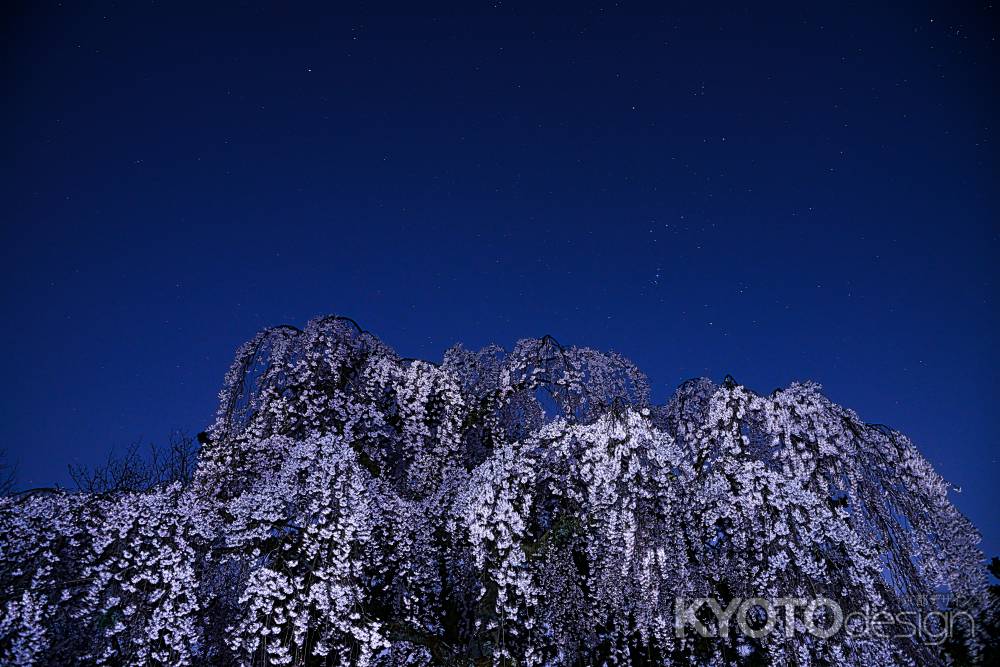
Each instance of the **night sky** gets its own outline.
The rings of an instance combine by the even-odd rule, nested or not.
[[[654,11],[632,3],[574,4],[574,13],[532,11],[536,3],[464,3],[466,14],[422,4],[365,6],[352,13],[254,4],[76,3],[33,2],[7,8],[3,23],[2,292],[4,374],[0,443],[20,465],[19,488],[69,483],[66,463],[93,463],[136,440],[162,441],[173,428],[195,433],[210,422],[221,380],[236,347],[263,327],[333,313],[351,316],[406,356],[436,359],[455,341],[474,347],[550,333],[563,343],[618,350],[645,369],[661,402],[687,377],[730,375],[760,393],[802,378],[819,381],[833,400],[910,435],[943,475],[963,490],[954,501],[984,532],[987,553],[1000,554],[997,314],[998,209],[996,148],[996,11],[987,3],[900,3],[892,9],[845,3],[678,4]]]

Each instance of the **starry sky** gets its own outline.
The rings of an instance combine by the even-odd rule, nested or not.
[[[460,10],[420,3],[285,7],[283,3],[8,3],[3,17],[2,306],[5,365],[0,444],[18,464],[20,488],[68,483],[67,463],[91,464],[137,440],[162,441],[174,428],[196,433],[208,424],[234,348],[263,327],[334,313],[351,316],[406,356],[436,359],[455,341],[474,347],[552,333],[560,342],[620,351],[645,369],[661,402],[687,377],[729,375],[761,393],[801,378],[819,381],[833,400],[908,434],[960,492],[953,500],[984,531],[986,551],[1000,555],[997,482],[1000,454],[996,425],[998,393],[997,294],[996,13],[991,2],[879,3],[573,3],[571,11],[529,3],[463,3]]]

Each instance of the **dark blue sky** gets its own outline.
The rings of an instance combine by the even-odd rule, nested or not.
[[[997,202],[995,10],[947,2],[874,9],[867,3],[680,4],[653,12],[631,3],[576,6],[575,14],[537,14],[518,4],[467,3],[465,15],[420,4],[422,15],[369,8],[354,15],[252,4],[98,3],[96,9],[38,1],[7,12],[3,24],[2,312],[6,375],[0,441],[20,461],[21,487],[67,483],[66,463],[92,462],[137,439],[162,440],[173,427],[196,432],[207,424],[234,348],[262,327],[333,313],[350,315],[405,355],[437,359],[453,341],[473,346],[550,333],[561,341],[619,350],[645,368],[661,401],[686,377],[731,375],[764,393],[798,378],[820,381],[834,400],[909,434],[945,476],[964,489],[955,502],[985,531],[987,551],[1000,553],[998,504]]]

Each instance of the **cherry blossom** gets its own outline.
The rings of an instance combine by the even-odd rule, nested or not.
[[[475,352],[456,345],[439,364],[402,358],[349,319],[327,316],[299,329],[284,326],[262,332],[240,349],[223,385],[217,419],[205,435],[193,479],[149,488],[96,492],[36,491],[0,498],[0,661],[5,664],[338,665],[492,664],[497,665],[656,664],[945,665],[943,649],[911,638],[842,631],[826,637],[807,629],[831,614],[803,615],[806,600],[829,599],[845,612],[902,614],[932,610],[945,593],[953,608],[979,615],[987,598],[977,532],[948,499],[949,486],[905,435],[864,421],[805,382],[761,396],[728,378],[719,385],[703,378],[683,383],[665,405],[653,405],[646,376],[621,355],[561,345],[550,337],[521,340],[510,353],[494,345]],[[732,600],[780,600],[788,613],[726,604]],[[687,609],[689,599],[719,600],[716,617]],[[768,633],[736,632],[733,618],[771,624]],[[679,631],[678,621],[705,623],[714,636]],[[974,654],[978,639],[965,637]]]

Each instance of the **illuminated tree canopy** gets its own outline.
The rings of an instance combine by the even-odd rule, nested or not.
[[[828,401],[815,384],[802,383],[761,396],[732,381],[689,380],[663,405],[651,404],[648,379],[631,362],[617,354],[560,345],[550,337],[522,340],[512,350],[451,348],[439,364],[403,358],[346,318],[326,317],[305,326],[267,329],[239,349],[220,395],[220,408],[189,479],[158,481],[145,490],[33,491],[0,499],[0,661],[5,664],[518,665],[656,664],[947,665],[944,648],[914,639],[853,630],[849,615],[831,636],[807,631],[812,623],[829,629],[837,619],[804,601],[829,599],[848,613],[926,613],[946,594],[949,605],[979,619],[987,593],[977,531],[947,499],[949,487],[907,438]],[[703,607],[680,629],[679,610],[698,600],[801,599],[802,603],[771,614],[758,604],[745,612],[754,629],[774,625],[767,634],[725,631]],[[968,632],[961,640],[974,655],[979,640]],[[703,636],[693,628],[700,618],[716,636]]]

